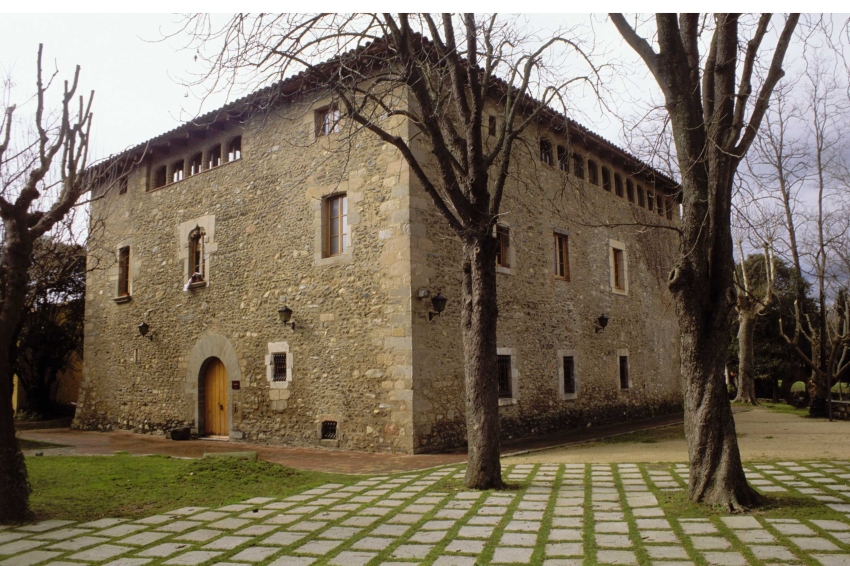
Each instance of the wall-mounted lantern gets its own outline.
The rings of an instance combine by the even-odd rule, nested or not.
[[[139,334],[143,337],[147,337],[149,340],[153,341],[153,333],[149,334],[150,327],[147,323],[143,321],[138,327]]]
[[[598,333],[604,330],[609,322],[609,318],[603,313],[596,321],[596,325],[595,332]]]
[[[295,327],[295,322],[290,322],[293,312],[288,306],[284,306],[278,310],[278,314],[281,321],[285,326],[290,326],[294,331]]]
[[[431,299],[433,308],[435,312],[429,312],[428,315],[429,321],[431,321],[435,315],[440,315],[444,310],[447,302],[447,298],[443,296],[439,291],[438,294]]]

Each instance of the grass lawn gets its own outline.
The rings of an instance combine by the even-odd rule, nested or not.
[[[81,457],[59,456],[31,457],[26,459],[32,488],[31,507],[38,519],[68,519],[82,521],[105,517],[138,518],[186,506],[219,506],[258,496],[279,498],[326,483],[350,484],[360,480],[360,476],[299,471],[266,462],[224,458],[192,460],[171,458],[167,456],[135,456],[117,454],[113,456],[89,456]]]
[[[762,406],[772,411],[785,414],[796,415],[802,417],[810,418],[809,415],[808,407],[798,409],[785,403],[778,403],[774,404],[769,402],[762,402]]]

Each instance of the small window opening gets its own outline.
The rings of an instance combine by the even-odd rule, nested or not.
[[[190,275],[190,284],[204,281],[205,265],[205,257],[204,243],[205,233],[203,229],[197,227],[189,234],[189,257],[190,263],[189,267]]]
[[[511,355],[497,355],[498,374],[499,396],[501,398],[512,398],[513,396],[512,390],[511,367]]]
[[[184,176],[184,160],[179,160],[172,165],[172,182],[177,182],[183,180]]]
[[[558,144],[557,149],[558,169],[564,172],[568,172],[569,166],[566,148]]]
[[[568,236],[564,234],[554,233],[554,273],[556,278],[568,281],[570,280],[569,259]]]
[[[497,120],[495,116],[491,115],[488,118],[488,137],[495,137],[497,133]]]
[[[649,212],[654,210],[654,205],[655,201],[653,193],[647,191],[647,200],[648,208]]]
[[[508,227],[498,226],[497,229],[497,236],[496,265],[505,268],[510,268],[510,260],[509,256],[510,248],[510,233]]]
[[[634,184],[630,181],[632,180],[628,180],[626,184],[626,188],[628,200],[633,203],[635,202],[635,195]]]
[[[316,120],[317,136],[326,136],[339,131],[340,115],[338,108],[333,106],[332,106],[316,111]]]
[[[575,394],[576,392],[575,374],[574,370],[575,366],[573,356],[564,356],[563,359],[564,383],[564,394]]]
[[[167,168],[164,164],[155,170],[154,179],[154,188],[159,188],[165,186],[167,182]]]
[[[641,207],[645,207],[645,200],[644,189],[639,185],[638,184],[637,189],[638,205]]]
[[[602,185],[605,190],[610,192],[612,190],[611,175],[610,170],[605,167],[601,167],[602,179]],[[622,196],[620,193],[618,196]]]
[[[326,206],[327,229],[326,238],[326,254],[328,257],[338,255],[345,253],[350,244],[347,222],[347,195],[339,195],[326,199]]]
[[[196,175],[201,172],[202,168],[202,153],[199,152],[192,157],[190,163],[188,174],[190,176]]]
[[[128,189],[128,178],[125,176],[119,179],[119,189],[118,193],[119,195],[123,195],[127,193]]]
[[[273,382],[284,382],[287,378],[287,361],[285,353],[273,354]]]
[[[221,162],[221,145],[217,143],[210,151],[207,169],[211,169],[220,166]]]
[[[591,184],[595,185],[599,185],[599,177],[597,164],[592,160],[588,160],[587,164],[588,172],[588,179]]]
[[[583,180],[585,177],[584,162],[582,156],[576,153],[572,154],[573,166],[573,172],[576,177]]]
[[[321,440],[333,440],[337,438],[337,421],[323,421],[321,427]]]
[[[659,194],[656,194],[656,210],[658,214],[658,215],[663,216],[664,212],[664,201],[663,197]]]
[[[629,375],[629,371],[628,356],[619,356],[619,371],[620,389],[624,390],[628,390],[630,388]]]
[[[126,297],[130,295],[130,246],[119,248],[119,259],[118,266],[119,270],[118,289],[118,297]]]
[[[614,288],[618,290],[624,290],[624,259],[623,250],[612,248],[613,262]]]
[[[242,155],[241,136],[237,136],[231,140],[228,146],[228,154],[227,158],[228,162],[232,162],[241,159]]]
[[[548,165],[552,165],[552,143],[545,139],[540,139],[540,160],[544,163]]]
[[[623,195],[623,181],[621,176],[616,172],[614,176],[615,184],[615,193],[618,197]]]

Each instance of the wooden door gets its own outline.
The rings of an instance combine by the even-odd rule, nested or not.
[[[227,373],[224,364],[218,359],[211,359],[206,368],[204,393],[205,403],[205,432],[207,436],[228,436],[228,404],[226,387]]]

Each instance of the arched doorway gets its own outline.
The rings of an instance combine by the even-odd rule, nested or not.
[[[227,376],[227,371],[222,361],[217,358],[210,358],[207,363],[204,370],[202,399],[204,420],[204,428],[203,435],[208,436],[222,436],[227,437],[229,433],[228,419]]]

